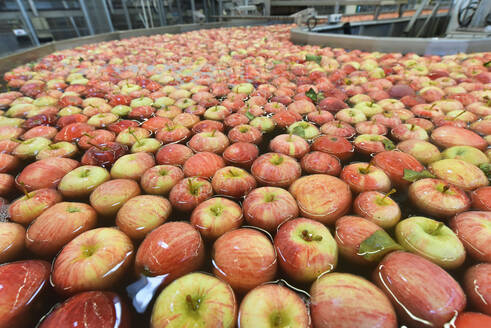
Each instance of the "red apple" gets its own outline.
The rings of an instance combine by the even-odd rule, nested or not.
[[[467,328],[484,327],[491,326],[491,316],[480,313],[472,312],[464,312],[459,314],[457,318],[454,322],[454,326],[457,328]]]
[[[379,153],[375,155],[371,161],[372,165],[374,165],[378,167],[384,171],[390,179],[393,184],[397,187],[405,187],[409,186],[410,182],[404,179],[404,172],[406,169],[421,172],[419,171],[423,171],[424,167],[423,165],[419,163],[417,159],[410,155],[399,151],[385,151]]]
[[[273,280],[276,274],[277,266],[276,253],[270,240],[263,234],[256,230],[243,228],[225,233],[214,242],[212,255],[213,273],[220,279],[230,284],[233,289],[238,293],[242,294],[265,282]]]
[[[284,154],[296,158],[300,158],[304,156],[309,150],[309,144],[303,138],[293,134],[283,134],[277,136],[271,140],[269,145],[270,149],[274,152]]]
[[[51,281],[56,291],[63,295],[72,295],[81,291],[112,288],[117,284],[124,275],[132,261],[134,253],[132,241],[124,233],[114,228],[98,228],[84,232],[69,242],[57,256],[54,262],[51,275]]]
[[[106,216],[114,216],[124,203],[128,200],[140,194],[141,192],[139,185],[134,180],[124,179],[115,179],[103,183],[96,188],[90,195],[90,203],[95,210],[101,215]]]
[[[259,150],[256,145],[251,143],[237,142],[227,147],[223,153],[223,159],[231,165],[237,166],[241,167],[245,169],[249,169],[254,161],[259,155]]]
[[[0,173],[6,173],[10,172],[14,170],[19,166],[20,162],[18,158],[12,155],[5,153],[0,153]]]
[[[349,124],[345,122],[339,121],[332,121],[326,123],[321,126],[320,130],[323,134],[328,135],[349,138],[355,135],[356,131],[354,127],[353,127]]]
[[[79,162],[75,160],[66,158],[47,158],[30,164],[23,169],[16,179],[17,184],[21,184],[29,191],[44,188],[56,188],[61,179],[69,172],[74,169],[79,165]]]
[[[338,136],[326,135],[316,138],[312,144],[312,150],[324,152],[328,153],[337,157],[342,161],[345,161],[352,157],[354,152],[354,147],[346,138]]]
[[[142,188],[145,192],[149,194],[162,195],[167,195],[175,184],[177,184],[180,180],[184,178],[184,174],[180,168],[175,166],[169,165],[157,165],[146,170],[142,176],[140,183]]]
[[[238,198],[243,197],[256,187],[256,182],[253,176],[243,169],[231,166],[227,166],[216,171],[213,177],[212,182],[212,186],[215,193],[219,195],[223,195],[231,197]]]
[[[491,316],[491,263],[480,263],[467,269],[464,276],[464,288],[467,296],[473,306],[481,312]]]
[[[4,263],[12,260],[17,258],[24,249],[25,245],[24,241],[26,229],[21,225],[16,223],[10,222],[0,222],[0,263]]]
[[[299,163],[293,158],[284,154],[274,153],[266,153],[257,158],[254,162],[251,168],[251,172],[258,182],[259,181],[261,184],[278,187],[287,187],[301,175],[301,168]]]
[[[448,148],[454,146],[471,146],[479,149],[483,151],[487,148],[488,144],[483,138],[474,132],[468,129],[450,126],[444,126],[434,129],[431,135],[431,139],[436,145],[444,148]]]
[[[169,195],[169,199],[173,207],[179,211],[188,212],[192,211],[196,206],[212,196],[213,192],[211,183],[203,178],[197,177],[192,177],[188,178],[185,178],[179,181],[171,190]]]
[[[304,171],[309,174],[326,174],[336,176],[338,176],[341,171],[341,164],[338,158],[329,154],[318,151],[313,151],[303,156],[301,160],[301,166]]]
[[[360,193],[355,200],[353,205],[355,213],[363,217],[385,229],[395,226],[401,217],[401,211],[399,205],[388,196],[396,191],[393,188],[389,193],[385,194],[375,191],[369,191]]]
[[[186,161],[188,159],[193,155],[193,151],[186,146],[179,144],[169,144],[164,146],[157,152],[156,156],[156,160],[158,164],[163,165],[183,165]]]
[[[193,155],[185,161],[183,168],[184,175],[188,177],[196,177],[211,178],[215,173],[218,169],[225,167],[225,164],[222,158],[218,155],[214,153],[210,152],[201,152]]]
[[[226,135],[221,132],[215,130],[211,132],[202,132],[194,135],[188,143],[188,145],[193,151],[198,152],[210,152],[218,154],[222,154],[230,142]]]
[[[471,194],[472,207],[476,210],[487,211],[491,211],[491,187],[487,186],[485,187],[481,187],[477,189],[474,190]]]
[[[463,244],[468,254],[479,261],[486,262],[491,262],[491,212],[481,211],[470,211],[459,214],[450,220],[450,224],[451,228],[457,235]]]
[[[8,212],[11,220],[20,224],[27,225],[33,221],[37,217],[48,208],[57,203],[62,201],[62,197],[60,193],[54,189],[48,189],[39,189],[32,192],[26,192],[24,196],[14,201],[9,207]]]

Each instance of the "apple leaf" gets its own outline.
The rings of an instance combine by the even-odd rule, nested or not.
[[[318,98],[318,94],[315,92],[313,88],[310,88],[306,93],[305,91],[305,95],[309,98],[315,103],[317,103]]]
[[[294,134],[303,138],[305,138],[305,131],[301,126],[297,126],[292,129],[292,134]]]
[[[491,60],[489,61],[487,61],[487,62],[483,64],[486,68],[489,68],[491,65]]]
[[[404,169],[404,172],[403,179],[410,182],[414,182],[421,179],[428,178],[435,178],[435,177],[432,173],[427,170],[424,170],[420,172],[408,169]]]
[[[479,165],[479,167],[485,174],[490,182],[491,182],[491,164],[489,163],[483,163]]]
[[[83,57],[79,57],[78,60],[80,62],[84,61],[84,58]]]
[[[249,111],[248,109],[245,113],[245,116],[250,120],[254,119],[255,117],[254,115],[249,112]]]
[[[379,261],[384,255],[390,252],[397,250],[401,250],[404,248],[393,240],[390,236],[385,230],[381,229],[376,231],[361,243],[358,250],[358,254],[367,260],[371,262]]]
[[[393,142],[389,139],[382,139],[382,143],[384,144],[384,148],[387,150],[394,150],[396,148]]]
[[[311,61],[315,62],[320,65],[322,58],[322,56],[313,55],[311,54],[307,54],[305,58],[306,58],[306,61]]]

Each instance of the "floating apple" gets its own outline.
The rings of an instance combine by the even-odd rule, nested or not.
[[[491,221],[491,213],[484,211],[468,211],[460,214],[454,217],[450,222],[451,227],[463,244],[468,254],[472,257],[480,261],[487,262],[491,262],[491,249],[490,245],[491,237],[491,231],[490,227]]]
[[[384,172],[384,171],[370,163],[358,162],[360,163],[354,163],[344,166],[341,172],[340,178],[349,185],[352,191],[356,193],[367,191],[375,191],[386,192],[390,190],[391,182],[388,176]]]
[[[88,165],[84,165],[74,169],[66,174],[61,180],[58,186],[58,190],[62,193],[62,195],[68,198],[80,198],[88,196],[96,187],[110,179],[110,175],[108,171],[101,167]]]
[[[98,213],[104,216],[111,216],[115,215],[125,202],[133,197],[139,195],[141,191],[139,186],[135,181],[127,179],[115,179],[103,183],[93,190],[93,191],[90,195],[90,204]]]
[[[67,173],[76,168],[80,164],[76,160],[65,158],[47,158],[30,164],[23,169],[16,179],[17,184],[21,184],[29,191],[44,188],[56,188],[61,180]]]
[[[24,240],[26,229],[21,225],[16,223],[10,222],[0,222],[0,263],[4,263],[16,258],[21,253],[25,246]]]
[[[395,226],[401,217],[401,210],[398,204],[392,199],[389,196],[397,191],[393,188],[391,191],[385,194],[375,191],[368,191],[360,193],[355,199],[353,205],[355,213],[367,219],[385,229]]]
[[[25,196],[18,199],[13,202],[8,209],[9,216],[12,221],[25,225],[27,225],[33,221],[37,217],[48,208],[62,201],[62,195],[54,189],[39,189],[32,192],[25,191]]]
[[[267,153],[258,157],[253,163],[251,167],[251,172],[254,177],[260,184],[277,187],[289,187],[294,181],[300,177],[301,173],[301,165],[292,157],[278,153]]]

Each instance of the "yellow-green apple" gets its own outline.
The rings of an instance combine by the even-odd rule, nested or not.
[[[71,295],[83,291],[91,290],[106,289],[114,287],[122,278],[131,264],[134,256],[134,247],[129,237],[122,232],[114,228],[108,228],[104,227],[86,231],[76,237],[67,244],[63,248],[54,261],[51,274],[51,282],[57,292],[63,295]]]
[[[202,273],[190,273],[174,281],[161,292],[154,305],[151,316],[150,326],[153,328],[171,328],[192,327],[199,328],[214,327],[231,328],[235,327],[237,316],[237,305],[234,293],[228,284],[210,275]]]
[[[359,215],[385,229],[394,227],[401,218],[401,211],[399,205],[392,199],[389,196],[397,191],[393,188],[391,191],[385,194],[375,191],[368,191],[360,193],[355,199],[353,204],[354,212]]]
[[[353,156],[354,152],[354,147],[348,139],[343,137],[330,135],[324,135],[315,139],[311,146],[312,150],[324,152],[328,153],[337,157],[342,161],[347,161]]]
[[[299,121],[292,124],[287,128],[287,132],[291,134],[296,135],[303,138],[307,140],[311,140],[320,135],[320,131],[319,130],[314,124],[304,121]],[[328,112],[327,113],[332,116],[333,115]]]
[[[300,158],[304,156],[309,150],[309,145],[305,139],[297,135],[291,134],[283,134],[277,136],[270,141],[269,146],[274,153],[278,153],[290,156],[296,158]]]
[[[96,166],[86,165],[85,166],[81,166],[67,173],[61,180],[58,186],[58,189],[64,197],[71,198],[80,198],[87,197],[96,187],[110,179],[110,173],[104,168]]]
[[[246,169],[249,169],[254,161],[259,155],[259,150],[257,145],[250,143],[239,142],[231,145],[227,147],[223,153],[223,158],[228,164]]]
[[[491,186],[487,186],[485,187],[481,187],[477,189],[474,190],[471,194],[472,208],[476,210],[487,211],[491,211]]]
[[[462,289],[452,276],[436,264],[418,255],[402,251],[398,251],[389,254],[384,258],[373,273],[373,280],[384,292],[389,298],[396,309],[400,323],[413,327],[441,327],[465,308],[466,298]]]
[[[43,297],[48,287],[49,283],[50,265],[48,262],[39,260],[24,260],[26,261],[11,262],[0,266],[0,296],[0,328],[22,328],[33,327],[39,311],[43,308]]]
[[[20,159],[24,159],[35,158],[38,153],[49,146],[52,142],[48,139],[43,137],[34,137],[22,142],[13,150],[12,154]]]
[[[95,228],[97,221],[97,215],[94,209],[90,206],[84,203],[68,202],[61,202],[52,206],[42,213],[28,228],[25,238],[26,247],[34,254],[41,257],[50,257],[56,255],[61,249],[65,245],[77,236],[86,231]]]
[[[128,127],[128,128],[120,132],[117,136],[115,140],[116,142],[127,146],[131,146],[137,142],[137,140],[150,137],[150,131],[140,127]]]
[[[116,218],[116,224],[119,228],[122,231],[132,239],[137,241],[142,239],[151,231],[165,222],[169,218],[172,209],[170,203],[167,199],[160,196],[150,195],[140,195],[132,198],[125,202],[118,212]]]
[[[355,108],[344,108],[346,109],[342,109],[335,114],[335,119],[349,124],[355,124],[360,122],[367,121],[367,118],[363,111],[359,109]]]
[[[251,167],[251,172],[254,177],[260,184],[276,187],[287,187],[301,176],[301,167],[296,159],[287,155],[280,153],[267,153],[258,157],[253,163]]]
[[[367,118],[370,118],[375,115],[383,112],[383,110],[384,110],[382,106],[376,103],[370,101],[368,102],[360,102],[356,104],[352,110],[357,110],[364,114]]]
[[[212,178],[216,171],[221,168],[225,167],[224,159],[218,155],[211,152],[201,152],[193,155],[188,159],[184,162],[183,171],[185,176],[189,177],[193,177]]]
[[[360,163],[354,163],[344,166],[341,172],[340,178],[349,185],[353,192],[358,193],[366,191],[373,191],[388,192],[391,186],[391,182],[388,176],[379,168],[368,163],[358,162]]]
[[[345,258],[355,263],[362,264],[367,264],[377,262],[386,254],[395,250],[402,249],[383,229],[374,223],[366,219],[355,216],[343,216],[336,221],[335,226],[335,240],[338,245],[339,251]]]
[[[434,130],[431,135],[431,140],[438,146],[444,148],[448,148],[454,146],[471,146],[483,151],[487,149],[487,142],[480,136],[474,132],[470,130],[464,128],[449,126],[441,126]]]
[[[157,152],[157,151],[160,147],[162,145],[161,141],[158,140],[154,138],[142,138],[132,145],[131,150],[132,153],[142,152],[153,153]]]
[[[231,197],[238,198],[242,197],[246,195],[252,190],[256,187],[256,181],[253,176],[244,169],[232,166],[227,166],[216,171],[212,179],[212,186],[215,193],[219,195],[223,195]]]
[[[420,172],[424,170],[424,167],[416,158],[409,154],[394,150],[390,151],[381,152],[377,154],[373,157],[371,161],[372,165],[376,166],[383,170],[387,175],[390,179],[393,185],[399,188],[400,187],[405,188],[409,186],[410,182],[404,179],[404,171],[409,170]]]
[[[220,106],[213,106],[207,109],[203,116],[205,119],[209,120],[213,120],[220,121],[226,118],[231,112],[229,109],[224,106],[218,105]]]
[[[139,185],[134,180],[124,179],[115,179],[103,183],[96,187],[90,195],[90,204],[101,216],[114,216],[126,201],[140,194],[141,192]]]
[[[402,152],[407,153],[415,157],[418,161],[424,165],[427,165],[431,163],[441,159],[441,154],[439,150],[436,146],[431,143],[427,141],[414,139],[411,139],[400,142],[397,146],[397,149],[401,150]]]
[[[297,218],[286,222],[280,226],[276,234],[274,241],[275,248],[277,252],[280,268],[291,278],[298,282],[309,283],[313,281],[323,274],[335,270],[338,259],[338,248],[336,243],[329,230],[321,223],[310,219],[302,218]]]
[[[230,143],[226,135],[219,131],[214,130],[210,132],[202,132],[194,135],[188,143],[188,145],[193,151],[198,152],[212,152],[218,154],[222,154],[223,152]]]
[[[128,179],[139,180],[143,173],[148,169],[155,165],[154,155],[144,152],[137,153],[125,155],[117,159],[113,165],[111,169],[111,177],[114,179]]]
[[[317,328],[349,328],[353,327],[366,328],[384,327],[385,328],[394,328],[398,327],[396,313],[391,303],[384,293],[372,283],[358,276],[347,273],[330,273],[320,277],[319,279],[315,281],[310,290],[311,300],[310,309],[313,325]]]
[[[414,216],[403,220],[396,225],[395,232],[397,240],[404,248],[425,258],[446,269],[454,269],[462,265],[465,259],[466,253],[464,247],[455,233],[442,222],[423,217]]]
[[[344,181],[332,176],[320,174],[315,174],[302,177],[296,180],[289,188],[290,192],[297,201],[300,212],[305,217],[319,221],[325,224],[332,224],[338,218],[345,214],[350,210],[352,201],[352,195],[349,186]]]
[[[25,245],[24,241],[26,230],[22,225],[12,222],[0,222],[0,263],[8,262],[18,257],[20,253],[24,250]]]
[[[429,165],[429,169],[436,177],[456,186],[468,191],[484,186],[488,186],[489,182],[485,174],[476,166],[463,160],[455,159],[444,159],[432,163]]]
[[[479,263],[479,264],[469,267],[465,273],[463,281],[464,289],[469,300],[472,305],[481,312],[491,316],[491,263]]]
[[[256,117],[252,119],[249,123],[251,126],[255,127],[264,133],[272,132],[273,131],[275,127],[275,123],[270,117],[260,116],[261,117]],[[332,119],[332,114],[325,112],[331,115],[331,121]]]
[[[177,184],[180,180],[184,178],[184,174],[180,168],[176,166],[168,165],[157,165],[146,170],[141,177],[140,183],[142,188],[145,192],[149,194],[162,195],[167,195],[175,184]]]
[[[295,200],[289,192],[281,188],[275,187],[261,187],[256,189],[255,189],[247,195],[242,205],[244,215],[246,222],[252,225],[263,229],[269,232],[274,232],[280,224],[290,219],[298,217],[299,209]]]
[[[426,178],[413,182],[408,189],[408,194],[409,198],[414,205],[425,214],[439,218],[450,217],[470,209],[471,201],[465,192],[458,187],[448,183],[443,180],[430,178]]]
[[[240,227],[243,221],[242,208],[236,203],[226,198],[220,197],[214,197],[203,202],[196,207],[193,211],[190,220],[191,224],[198,230],[205,239],[214,240],[229,231],[234,230]]]
[[[67,158],[47,158],[30,164],[23,169],[16,179],[17,184],[23,184],[25,188],[29,191],[45,188],[56,188],[62,178],[69,172],[79,166],[79,162],[75,160]]]
[[[57,143],[48,145],[48,147],[42,149],[36,156],[36,160],[40,160],[51,157],[73,157],[77,153],[78,149],[76,145],[72,143],[63,141]]]
[[[417,125],[411,124],[401,124],[391,129],[391,134],[396,140],[401,141],[413,139],[422,140],[428,140],[429,138],[428,134],[425,129]]]
[[[252,289],[243,299],[239,308],[238,323],[239,327],[244,328],[269,327],[288,327],[307,328],[311,327],[311,321],[308,309],[302,298],[289,288],[278,284],[265,284]]]
[[[442,153],[442,159],[448,159],[450,158],[463,160],[475,165],[478,166],[481,164],[490,162],[485,154],[480,150],[474,147],[468,146],[454,146],[444,150]]]
[[[270,240],[262,233],[256,230],[247,228],[243,228],[227,232],[220,237],[214,242],[212,256],[213,273],[220,279],[228,283],[237,293],[242,294],[263,283],[273,280],[276,277],[277,265],[276,253]]]
[[[193,155],[193,151],[185,145],[179,144],[169,144],[164,146],[157,152],[156,156],[156,160],[158,164],[163,165],[183,165],[186,161],[188,159]]]
[[[185,178],[179,181],[171,190],[169,195],[169,199],[173,207],[179,211],[188,212],[192,211],[196,206],[212,196],[213,195],[213,191],[211,183],[203,178],[197,177],[191,177],[189,178]]]
[[[164,224],[150,232],[145,238],[138,248],[135,260],[135,269],[137,274],[151,277],[160,276],[164,277],[163,284],[167,285],[174,280],[184,275],[197,270],[203,265],[205,254],[204,243],[198,231],[191,224],[184,222],[170,222]]]
[[[304,171],[309,174],[326,174],[336,176],[340,175],[341,169],[341,164],[338,158],[332,155],[318,151],[313,151],[303,156],[301,160],[301,166]]]
[[[26,226],[48,208],[57,203],[62,201],[62,195],[55,189],[43,188],[45,189],[40,189],[30,192],[25,191],[25,195],[14,201],[9,207],[8,212],[11,220]]]
[[[79,326],[84,327],[101,327],[130,328],[131,319],[129,310],[123,299],[117,294],[112,292],[98,291],[89,291],[77,294],[73,296],[57,306],[45,317],[40,321],[39,328],[75,327]]]
[[[463,244],[468,254],[475,259],[482,262],[491,262],[491,212],[483,211],[469,211],[457,215],[450,221],[450,225]]]
[[[378,153],[387,150],[391,150],[395,149],[395,145],[391,140],[384,136],[375,134],[362,134],[357,136],[353,142],[356,151],[362,154],[368,155]]]

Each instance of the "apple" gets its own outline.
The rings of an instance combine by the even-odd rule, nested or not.
[[[248,142],[257,144],[261,143],[262,139],[262,132],[257,128],[247,124],[240,124],[231,129],[228,134],[228,137],[231,143],[242,142]]]
[[[486,327],[491,325],[491,316],[480,313],[474,312],[461,312],[457,317],[453,324],[457,328],[467,328],[482,327]]]
[[[231,166],[227,166],[216,171],[212,179],[212,186],[215,193],[219,195],[223,195],[231,197],[238,198],[243,197],[256,187],[256,182],[253,176],[243,169]]]
[[[386,110],[381,113],[375,115],[371,117],[371,122],[375,122],[383,125],[387,128],[393,128],[401,124],[402,122],[400,117],[398,116],[392,111],[391,111]],[[359,124],[363,123],[362,121],[361,123],[357,123]]]
[[[0,222],[0,263],[8,262],[18,257],[24,249],[25,245],[24,241],[26,229],[22,225],[12,222]]]
[[[467,191],[473,190],[483,186],[487,186],[489,182],[485,174],[476,166],[463,160],[453,159],[444,159],[434,162],[429,165],[429,169],[436,177]]]
[[[87,327],[104,327],[108,326],[118,328],[129,328],[131,319],[129,310],[125,302],[120,296],[113,292],[95,291],[78,293],[53,309],[40,323],[39,328],[74,327],[78,326]]]
[[[144,138],[140,139],[135,143],[131,146],[131,152],[134,153],[140,152],[155,153],[159,149],[162,144],[160,141],[154,138]]]
[[[336,243],[330,232],[322,223],[312,220],[304,218],[297,218],[286,222],[280,225],[275,237],[274,242],[275,248],[277,252],[280,268],[291,278],[298,282],[307,283],[314,281],[318,277],[328,272],[332,271],[336,268],[338,257],[338,248]]]
[[[13,150],[12,154],[20,159],[25,159],[34,158],[42,150],[47,147],[51,144],[51,140],[43,137],[35,137],[22,142]]]
[[[62,141],[66,141],[71,142],[81,138],[85,133],[89,133],[96,129],[92,126],[81,122],[71,123],[67,125],[60,129],[60,130],[55,136],[53,140],[56,142]]]
[[[482,262],[491,262],[491,213],[484,211],[469,211],[456,215],[450,222],[450,226],[462,242],[468,254],[475,259]]]
[[[385,135],[387,134],[387,130],[386,126],[374,120],[370,120],[372,121],[367,121],[356,123],[355,128],[358,134],[368,134]]]
[[[411,124],[401,124],[391,129],[391,134],[396,140],[401,141],[413,139],[424,140],[428,140],[429,138],[428,134],[425,129],[417,125]]]
[[[239,310],[239,326],[243,328],[268,327],[290,327],[307,328],[311,326],[311,319],[307,308],[302,298],[289,288],[276,284],[266,284],[257,287],[250,291],[242,300]]]
[[[22,184],[29,191],[45,188],[56,188],[59,183],[64,176],[79,165],[79,162],[75,160],[66,158],[49,158],[40,160],[26,166],[16,178],[16,182],[18,185]]]
[[[48,208],[62,201],[62,195],[57,190],[53,189],[44,188],[29,192],[25,191],[25,195],[17,199],[9,206],[8,211],[9,216],[12,221],[19,223],[23,225],[27,225],[33,221],[37,217]]]
[[[387,175],[390,179],[393,185],[397,187],[407,188],[411,182],[403,178],[406,170],[420,172],[424,170],[424,166],[418,162],[418,160],[411,155],[398,151],[393,150],[391,151],[386,151],[378,153],[373,157],[371,161],[372,165],[376,166],[383,170]]]
[[[204,114],[203,117],[208,120],[213,120],[220,121],[225,119],[231,112],[227,107],[220,105],[216,106],[213,106],[207,109]]]
[[[51,157],[73,157],[77,153],[78,149],[76,145],[72,143],[63,141],[57,143],[48,145],[48,147],[42,149],[36,156],[36,160],[40,160]]]
[[[52,206],[45,211],[34,220],[29,227],[25,236],[25,246],[34,254],[41,257],[51,257],[57,254],[61,249],[65,245],[77,236],[86,231],[95,228],[97,221],[97,215],[94,209],[90,206],[84,203],[68,202],[61,202]]]
[[[215,130],[211,132],[202,132],[194,135],[188,143],[188,145],[193,151],[198,152],[212,152],[218,154],[222,154],[225,149],[229,144],[229,140],[226,135],[221,132]]]
[[[408,192],[409,198],[414,205],[425,214],[440,218],[450,217],[467,210],[470,208],[471,202],[466,193],[461,189],[438,179],[427,178],[413,182],[409,188]]]
[[[471,304],[479,311],[491,316],[491,263],[479,263],[479,264],[472,266],[466,270],[463,281],[464,289],[468,298],[469,298]]]
[[[354,147],[358,152],[362,154],[369,155],[381,152],[387,150],[391,150],[395,149],[395,145],[391,140],[384,136],[376,134],[362,134],[357,136],[353,142]]]
[[[252,126],[260,130],[261,132],[266,133],[271,132],[273,131],[275,127],[275,123],[270,117],[260,116],[252,119],[249,123]]]
[[[313,325],[317,328],[346,328],[350,327],[369,328],[381,327],[388,328],[394,328],[398,327],[396,314],[394,309],[386,295],[378,288],[370,282],[358,276],[347,273],[330,273],[320,277],[319,279],[315,281],[310,290],[311,300],[310,309]]]
[[[173,207],[178,210],[184,212],[191,212],[196,206],[212,196],[213,192],[211,183],[203,178],[197,177],[189,177],[181,180],[172,188],[169,195],[169,199]]]
[[[51,275],[51,282],[57,292],[62,295],[72,295],[78,292],[97,289],[106,289],[114,287],[123,277],[131,263],[133,259],[134,252],[133,245],[129,237],[122,232],[114,228],[107,228],[103,227],[86,231],[76,237],[65,246],[57,256],[53,264]]]
[[[214,240],[229,231],[239,228],[243,221],[242,209],[238,204],[226,198],[220,197],[214,197],[203,202],[196,207],[193,211],[190,219],[191,223],[200,233],[205,239]]]
[[[366,219],[355,216],[344,216],[335,221],[335,240],[338,245],[339,251],[346,259],[358,264],[368,264],[380,261],[383,256],[392,251],[402,249],[383,229],[374,223]]]
[[[156,155],[156,160],[158,164],[163,165],[183,165],[186,161],[188,159],[193,155],[193,151],[185,145],[177,144],[168,144],[159,149]]]
[[[260,184],[277,187],[288,187],[293,182],[301,176],[301,165],[292,157],[278,153],[267,153],[258,157],[253,163],[251,167],[251,172],[254,177]]]
[[[147,234],[137,251],[135,261],[135,269],[137,274],[151,277],[160,276],[164,278],[162,284],[166,285],[178,278],[191,272],[198,270],[203,265],[205,254],[204,244],[200,234],[193,226],[185,222],[169,222],[162,225]]]
[[[14,188],[15,182],[14,177],[11,175],[4,173],[0,173],[0,196],[6,196],[11,194]]]
[[[444,150],[442,153],[442,159],[446,159],[450,158],[463,160],[477,166],[484,163],[488,163],[489,161],[486,155],[480,150],[474,147],[468,146],[454,146]]]
[[[0,285],[3,287],[0,290],[0,327],[4,328],[17,327],[22,328],[27,327],[31,327],[35,324],[33,319],[37,317],[39,311],[43,306],[43,297],[48,287],[49,283],[50,265],[48,262],[39,260],[24,260],[0,265]]]
[[[270,240],[262,233],[254,229],[243,228],[227,232],[220,237],[214,242],[212,253],[213,274],[218,278],[228,283],[238,294],[243,294],[263,283],[273,280],[276,275],[277,267],[277,262],[275,250]]]
[[[355,135],[356,131],[354,127],[347,123],[342,121],[331,121],[322,125],[320,128],[321,133],[328,135],[343,137],[349,138]]]
[[[337,157],[343,162],[349,160],[353,156],[354,152],[354,148],[352,144],[346,138],[338,136],[328,135],[324,135],[315,139],[310,148],[315,151],[319,151],[328,153]]]
[[[202,273],[190,273],[174,281],[161,292],[156,301],[152,311],[150,324],[152,328],[205,327],[216,327],[231,328],[235,327],[237,312],[237,305],[234,293],[228,284],[210,275]]]
[[[30,129],[20,136],[21,139],[28,141],[29,139],[42,138],[49,140],[53,139],[57,133],[59,131],[55,128],[56,127],[40,125],[42,126],[36,126]],[[32,144],[33,148],[35,148],[34,144],[33,146]]]
[[[354,208],[354,212],[359,215],[385,229],[391,228],[397,224],[401,217],[401,211],[399,205],[393,200],[389,196],[397,190],[393,189],[391,191],[385,194],[375,191],[366,191],[361,193],[355,198],[353,206]]]
[[[414,139],[411,139],[400,142],[396,147],[403,152],[411,155],[424,165],[427,165],[433,162],[437,161],[441,159],[441,154],[439,150],[436,146],[429,142],[422,140]]]
[[[336,176],[340,175],[341,169],[341,164],[338,158],[329,154],[318,151],[313,151],[303,156],[301,160],[301,166],[304,171],[309,174],[326,174]]]
[[[209,178],[213,177],[217,171],[225,166],[224,160],[218,155],[212,152],[200,152],[193,155],[188,159],[184,162],[183,171],[185,176],[190,177],[194,176],[198,177]]]
[[[428,133],[432,131],[433,130],[435,126],[434,125],[430,120],[422,118],[417,117],[413,117],[408,119],[404,122],[407,124],[414,125],[423,129]],[[421,131],[419,135],[424,135]],[[413,131],[417,129],[413,128]],[[408,127],[411,128],[412,126]]]
[[[399,251],[388,254],[380,263],[373,274],[373,279],[378,287],[382,289],[389,298],[396,309],[401,324],[406,324],[411,327],[441,327],[465,308],[466,302],[465,295],[458,283],[444,270],[437,265],[422,257],[408,252]]]
[[[474,190],[471,194],[472,208],[477,210],[486,211],[491,211],[491,189],[490,185],[485,187],[481,187]]]
[[[141,177],[140,183],[143,190],[148,194],[162,195],[166,195],[169,193],[173,186],[177,184],[180,180],[184,178],[184,174],[180,168],[175,166],[169,165],[157,165],[146,170]]]
[[[115,142],[108,142],[108,143],[97,145],[95,144],[85,152],[81,159],[81,163],[84,165],[92,165],[104,167],[111,167],[116,160],[127,153],[128,147],[125,145]]]
[[[319,221],[325,224],[332,224],[335,220],[348,212],[351,207],[352,197],[349,186],[341,180],[332,176],[321,174],[315,174],[302,177],[296,180],[289,188],[290,192],[297,201],[300,212],[305,217]]]
[[[155,161],[153,155],[145,152],[140,152],[138,153],[124,155],[116,160],[111,169],[111,177],[114,179],[132,179],[138,181],[144,172],[155,165]]]
[[[85,165],[76,168],[66,174],[61,180],[58,186],[58,189],[64,197],[71,198],[80,198],[87,197],[96,187],[110,179],[110,173],[104,168],[96,166]]]
[[[367,121],[367,118],[363,111],[359,109],[355,108],[344,108],[346,109],[342,109],[335,114],[335,119],[349,124],[355,124],[360,122]]]
[[[449,126],[442,126],[437,128],[433,131],[431,135],[431,139],[436,145],[444,148],[448,148],[454,146],[471,146],[483,151],[487,148],[488,145],[484,139],[473,131],[464,128]]]
[[[116,215],[117,211],[122,207],[125,202],[141,193],[138,183],[133,180],[125,179],[113,179],[115,180],[106,181],[95,188],[90,195],[90,204],[100,215],[109,217]]]
[[[250,192],[246,197],[242,205],[245,219],[249,224],[263,229],[269,232],[273,232],[282,223],[298,216],[299,210],[295,200],[289,192],[283,189],[276,187],[260,187]]]
[[[289,134],[283,134],[277,136],[270,141],[269,146],[273,152],[282,154],[290,156],[296,158],[300,158],[304,156],[309,150],[309,145],[306,140],[301,137],[297,135]]]
[[[137,142],[138,141],[142,139],[150,137],[150,132],[147,130],[143,128],[139,127],[131,127],[131,126],[126,129],[120,132],[119,133],[116,138],[115,141],[119,143],[127,146],[131,146]],[[160,139],[157,133],[157,139],[161,140]]]
[[[257,145],[251,143],[237,142],[227,147],[223,153],[223,158],[228,164],[246,169],[249,169],[254,161],[259,155],[259,150]]]
[[[348,184],[353,192],[358,193],[366,191],[373,191],[388,192],[391,186],[391,182],[388,176],[379,168],[368,163],[358,162],[360,163],[354,163],[344,166],[339,177]]]
[[[163,224],[169,217],[171,213],[171,204],[167,199],[159,196],[149,195],[139,195],[128,200],[119,210],[116,217],[116,224],[119,228],[122,231],[132,239],[135,240],[141,240],[151,231],[155,228]]]

